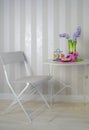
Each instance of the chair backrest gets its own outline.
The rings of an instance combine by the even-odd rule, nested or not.
[[[0,56],[3,67],[5,74],[6,77],[6,74],[9,80],[13,80],[13,79],[21,77],[21,76],[32,75],[32,71],[29,63],[28,62],[28,61],[23,51],[17,51],[13,52],[4,52],[0,53]]]
[[[15,51],[17,52],[3,52],[0,54],[1,56],[1,60],[3,64],[4,65],[16,63],[22,62],[26,61],[26,56],[25,58],[24,52],[20,51]]]

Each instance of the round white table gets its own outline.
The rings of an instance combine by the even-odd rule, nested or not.
[[[66,66],[64,67],[71,66],[69,67],[74,66],[78,66],[76,67],[80,66],[84,66],[85,67],[85,71],[84,75],[85,83],[87,78],[88,80],[88,74],[87,69],[89,65],[89,59],[84,59],[83,61],[77,62],[63,62],[59,61],[61,62],[50,60],[46,61],[44,64],[49,66],[49,75],[53,76],[54,71],[53,73],[54,70],[54,66],[60,66],[58,67],[62,66]],[[66,83],[62,81],[63,82],[59,81],[60,82],[62,83],[64,87],[58,91],[56,92],[58,93],[54,94],[53,89],[53,87],[50,88],[52,88],[51,91],[51,103],[52,101],[52,100],[55,96],[59,94],[67,87],[71,87],[71,84],[66,84]],[[85,101],[86,97],[84,94],[84,99]]]

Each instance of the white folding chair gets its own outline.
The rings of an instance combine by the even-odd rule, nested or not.
[[[43,94],[39,89],[39,85],[42,85],[43,82],[48,82],[51,78],[51,76],[41,75],[38,76],[34,75],[36,76],[32,75],[33,76],[29,75],[25,76],[18,79],[13,80],[13,81],[9,79],[7,68],[8,65],[11,64],[15,64],[17,63],[24,64],[25,68],[28,72],[29,69],[28,66],[27,62],[28,64],[28,62],[24,53],[25,52],[19,51],[15,51],[17,52],[5,52],[1,53],[0,58],[1,56],[1,60],[3,67],[6,79],[7,82],[9,87],[12,92],[13,95],[15,99],[14,100],[6,110],[5,112],[10,112],[11,108],[18,103],[26,116],[29,122],[31,122],[32,121],[31,114],[30,117],[24,106],[23,105],[21,100],[24,93],[30,86],[31,88],[30,96],[31,94],[32,96],[35,92],[39,92],[38,93],[44,102],[47,107],[50,108],[50,107],[46,99]],[[13,89],[13,85],[18,84],[22,84],[25,83],[25,85],[23,89],[21,90],[19,94],[16,93],[14,87]]]

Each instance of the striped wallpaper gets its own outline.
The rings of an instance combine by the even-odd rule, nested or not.
[[[89,0],[0,0],[0,52],[5,51],[14,51],[21,50],[25,52],[30,62],[35,74],[47,74],[48,72],[47,66],[43,64],[47,59],[51,59],[52,57],[53,51],[57,48],[59,48],[65,52],[63,53],[67,53],[68,51],[67,41],[63,39],[59,38],[58,34],[63,32],[67,32],[71,34],[75,31],[76,27],[80,24],[82,31],[81,37],[78,39],[77,50],[82,58],[89,58],[89,26],[88,28],[89,23],[89,19],[88,15],[89,9]],[[63,93],[68,94],[81,94],[83,91],[83,77],[81,76],[84,72],[84,68],[80,67],[72,67],[70,68],[62,67],[60,68],[55,68],[55,74],[57,78],[59,77],[63,80],[68,83],[72,82],[72,90],[68,89]],[[1,92],[5,90],[5,88],[3,88],[3,82],[0,81],[1,86],[0,91],[1,89]],[[3,79],[1,75],[0,77],[1,81]],[[88,87],[87,88],[89,91]]]

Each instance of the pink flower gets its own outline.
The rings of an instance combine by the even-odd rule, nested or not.
[[[78,55],[78,52],[76,52],[72,54],[70,53],[71,54],[67,54],[66,58],[71,59],[69,60],[73,62],[77,59]]]

